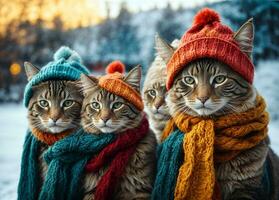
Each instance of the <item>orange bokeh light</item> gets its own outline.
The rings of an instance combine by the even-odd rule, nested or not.
[[[21,66],[17,63],[13,63],[10,67],[9,69],[11,74],[14,76],[18,75],[19,73],[20,75],[21,70]]]

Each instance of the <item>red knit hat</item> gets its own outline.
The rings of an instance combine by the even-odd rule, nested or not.
[[[168,90],[170,89],[173,83],[175,76],[190,62],[200,58],[213,58],[218,60],[228,65],[232,69],[236,72],[240,74],[244,79],[251,83],[253,82],[254,71],[254,67],[252,63],[246,54],[242,52],[237,42],[233,39],[234,32],[227,26],[221,24],[219,15],[215,11],[208,8],[204,8],[198,12],[194,19],[193,26],[182,36],[180,46],[174,53],[169,61],[167,65],[167,83],[166,85]]]

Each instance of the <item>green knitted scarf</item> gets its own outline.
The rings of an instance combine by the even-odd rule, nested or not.
[[[21,171],[18,189],[18,200],[56,200],[60,199],[75,200],[83,198],[83,189],[81,186],[83,176],[84,168],[89,159],[95,154],[101,151],[106,146],[116,139],[116,134],[103,134],[99,136],[83,132],[83,130],[80,130],[75,133],[57,142],[48,149],[44,154],[44,158],[49,167],[44,181],[41,185],[40,179],[41,180],[39,169],[38,158],[40,153],[40,149],[41,142],[34,137],[30,131],[28,131],[25,141],[21,164]]]

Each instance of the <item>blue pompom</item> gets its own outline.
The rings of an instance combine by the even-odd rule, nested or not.
[[[73,50],[68,47],[64,46],[61,47],[55,52],[54,57],[53,57],[55,61],[59,60],[59,59],[63,58],[67,61],[75,61],[79,63],[82,63],[82,59],[81,58],[77,52]]]

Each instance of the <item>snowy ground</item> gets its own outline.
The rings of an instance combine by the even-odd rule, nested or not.
[[[16,191],[20,168],[20,159],[23,142],[27,125],[26,112],[22,105],[6,104],[4,105],[0,105],[0,154],[0,199],[11,200],[16,199]],[[279,153],[279,89],[279,61],[260,62],[260,66],[257,71],[255,79],[256,86],[261,94],[266,98],[268,105],[268,109],[270,112],[273,119],[270,124],[269,129],[269,134],[271,138],[271,145],[278,155]]]
[[[26,111],[22,105],[8,104],[10,105],[0,105],[0,125],[1,129],[0,134],[0,199],[4,199],[9,200],[16,199],[16,191],[20,168],[20,160],[23,142],[27,125],[26,115]]]

